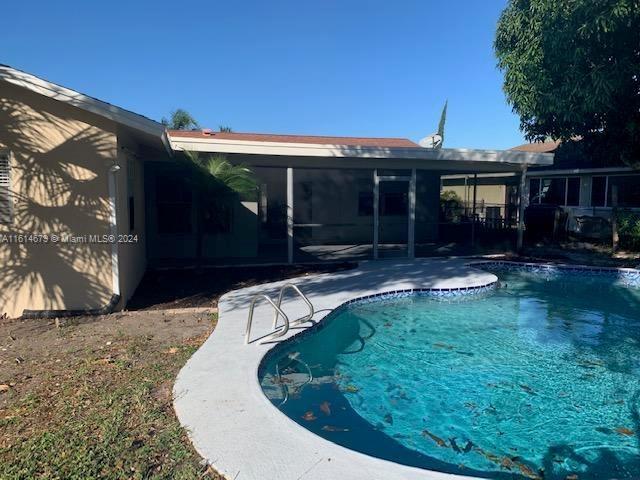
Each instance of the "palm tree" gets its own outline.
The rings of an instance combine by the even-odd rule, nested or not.
[[[224,155],[203,155],[198,152],[184,151],[185,162],[192,171],[193,186],[196,198],[196,255],[199,263],[202,257],[203,239],[207,225],[219,225],[224,224],[224,216],[228,214],[234,203],[239,199],[248,199],[255,200],[257,193],[257,183],[251,170],[243,165],[235,165],[228,161]],[[161,123],[171,129],[182,130],[200,129],[199,124],[191,114],[182,108],[171,112],[170,119],[163,118]],[[219,126],[220,132],[232,132],[231,128],[227,126]]]
[[[171,112],[169,120],[165,117],[161,118],[161,123],[170,129],[177,130],[190,130],[199,129],[200,127],[198,123],[190,113],[183,109],[176,109],[175,111]]]
[[[238,200],[245,199],[255,200],[257,196],[257,183],[253,173],[249,168],[243,165],[235,165],[228,161],[224,155],[203,155],[198,152],[185,151],[184,155],[189,165],[193,170],[194,189],[196,196],[196,257],[199,264],[203,256],[203,244],[204,236],[207,231],[207,225],[225,225],[225,216],[229,215],[234,205]]]

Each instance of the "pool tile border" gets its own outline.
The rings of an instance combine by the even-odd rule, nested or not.
[[[490,272],[501,271],[523,271],[542,274],[576,274],[592,276],[608,276],[617,278],[623,281],[626,286],[640,287],[640,270],[633,268],[599,267],[591,266],[558,264],[538,263],[509,261],[505,260],[483,260],[476,262],[472,262],[468,264],[470,267],[477,268]]]

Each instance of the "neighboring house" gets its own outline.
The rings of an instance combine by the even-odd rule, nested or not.
[[[216,214],[205,215],[200,262],[229,264],[240,263],[312,261],[353,256],[375,258],[391,254],[415,257],[418,245],[438,239],[440,175],[459,172],[498,173],[521,172],[528,166],[551,166],[553,155],[527,152],[450,149],[425,149],[406,139],[337,137],[170,131],[147,118],[5,66],[0,66],[0,312],[13,317],[26,313],[54,316],[77,310],[104,312],[125,306],[148,266],[194,264],[199,241],[195,232],[196,207]],[[254,171],[260,188],[255,198],[211,199],[208,205],[196,205],[190,171],[181,158],[180,150],[225,155],[230,162],[246,164]]]
[[[560,207],[566,214],[566,227],[568,231],[590,237],[603,238],[610,234],[611,211],[614,206],[640,211],[640,172],[620,163],[598,159],[579,153],[580,149],[574,148],[556,156],[556,160],[551,167],[530,167],[527,172],[526,197],[528,206],[546,205]],[[488,217],[485,206],[500,208],[503,211],[517,211],[518,188],[519,180],[514,174],[494,175],[479,174],[477,178],[476,209],[481,218]],[[450,190],[455,192],[468,204],[472,203],[474,184],[473,175],[442,177],[442,191]],[[518,146],[511,150],[532,153],[558,153],[560,142],[541,142]]]

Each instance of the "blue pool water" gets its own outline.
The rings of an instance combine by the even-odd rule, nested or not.
[[[338,310],[319,330],[276,348],[264,363],[259,376],[266,396],[285,414],[314,433],[354,450],[407,465],[466,475],[495,478],[640,478],[640,290],[619,285],[612,277],[569,274],[546,276],[530,273],[498,273],[502,286],[491,293],[448,300],[417,296],[354,304]]]

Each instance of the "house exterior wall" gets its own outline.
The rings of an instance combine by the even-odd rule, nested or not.
[[[99,117],[2,82],[0,86],[0,149],[11,153],[11,188],[14,216],[11,225],[0,225],[0,234],[67,235],[79,236],[87,234],[104,235],[109,234],[109,217],[108,168],[117,157],[117,138],[114,124]],[[30,243],[26,240],[19,244],[0,243],[0,312],[16,318],[24,310],[97,308],[106,304],[112,295],[111,254],[109,245],[81,243]]]
[[[147,149],[143,149],[130,134],[120,130],[117,137],[118,145],[118,163],[121,167],[116,176],[118,223],[118,232],[127,240],[117,245],[119,264],[120,291],[124,304],[132,297],[146,270],[147,265],[146,248],[147,244],[146,223],[146,211],[144,187],[145,160],[149,157],[150,153]]]

